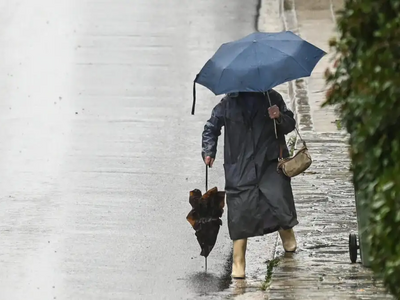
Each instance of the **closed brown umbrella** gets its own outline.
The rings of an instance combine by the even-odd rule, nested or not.
[[[199,244],[201,248],[201,252],[200,255],[205,257],[206,259],[212,250],[216,242],[220,227],[222,224],[221,218],[223,214],[225,202],[225,191],[218,191],[217,186],[203,193],[197,189],[190,191],[189,203],[191,204],[192,208],[186,218],[193,228]],[[207,263],[206,268],[207,270]]]

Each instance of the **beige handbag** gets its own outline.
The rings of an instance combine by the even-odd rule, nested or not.
[[[312,163],[312,159],[305,142],[301,137],[296,127],[296,130],[300,138],[303,143],[303,147],[292,157],[286,158],[282,158],[282,146],[281,151],[277,169],[282,172],[289,177],[294,177],[302,173],[309,168]]]
[[[294,177],[302,173],[309,168],[312,163],[312,159],[308,151],[305,141],[302,138],[296,126],[295,128],[296,132],[300,139],[303,143],[303,147],[292,157],[287,158],[283,158],[282,153],[283,149],[280,145],[280,153],[279,160],[277,168],[277,171],[282,173],[289,177]],[[274,118],[274,123],[275,135],[278,140],[277,128],[276,125],[276,121]],[[270,107],[272,104],[268,93],[266,93],[269,101]]]

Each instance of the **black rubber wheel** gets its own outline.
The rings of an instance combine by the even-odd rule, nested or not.
[[[356,263],[358,254],[358,238],[356,234],[350,234],[349,237],[349,247],[350,259],[352,263]]]

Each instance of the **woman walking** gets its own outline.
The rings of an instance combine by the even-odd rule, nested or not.
[[[285,251],[291,252],[295,251],[297,246],[292,227],[298,224],[296,211],[293,197],[290,178],[277,171],[278,158],[288,158],[289,154],[284,136],[294,130],[296,124],[292,112],[288,110],[281,95],[273,89],[265,93],[245,92],[226,96],[213,110],[210,119],[206,122],[202,136],[202,156],[207,166],[212,167],[216,156],[218,139],[224,126],[224,154],[225,188],[227,197],[228,215],[228,225],[230,237],[233,241],[233,255],[232,278],[239,279],[245,277],[245,256],[248,238],[278,231],[282,240]]]

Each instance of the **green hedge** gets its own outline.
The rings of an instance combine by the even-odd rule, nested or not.
[[[344,9],[338,13],[338,28],[339,38],[330,43],[336,55],[334,59],[335,65],[333,71],[327,71],[326,76],[329,88],[325,105],[334,105],[338,107],[343,125],[350,134],[350,150],[355,188],[363,200],[372,205],[370,232],[372,267],[377,274],[382,275],[386,286],[395,297],[400,299],[400,0],[346,0]]]

